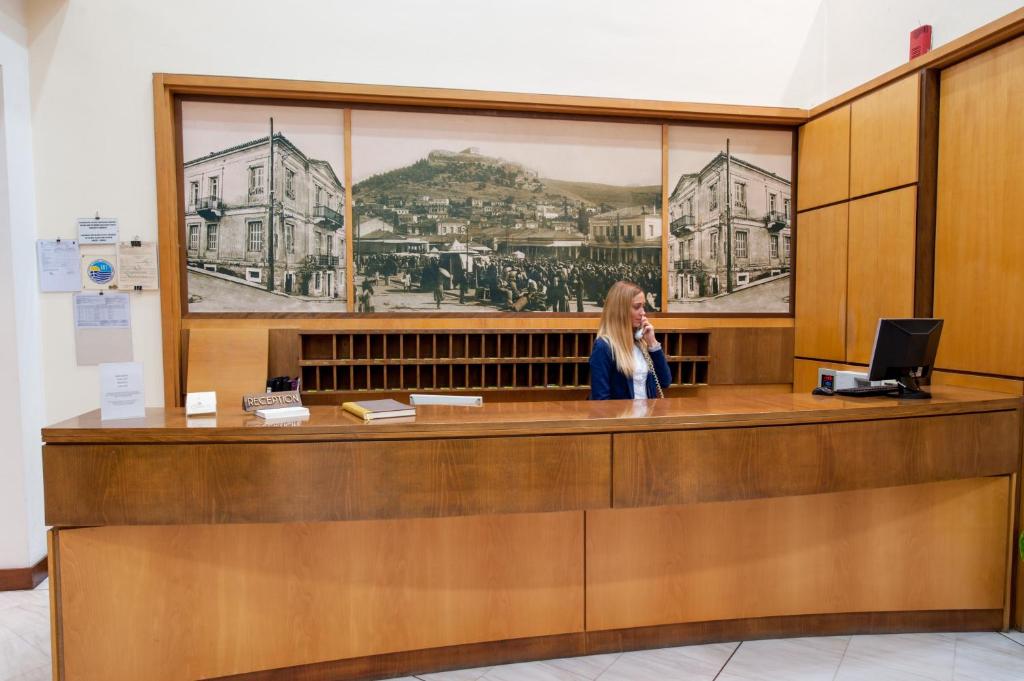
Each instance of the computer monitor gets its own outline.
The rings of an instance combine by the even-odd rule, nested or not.
[[[898,393],[892,396],[905,399],[926,399],[932,396],[921,389],[919,381],[930,374],[936,355],[943,323],[941,319],[914,318],[908,319],[883,319],[879,320],[869,371],[869,381],[896,379],[899,387]]]

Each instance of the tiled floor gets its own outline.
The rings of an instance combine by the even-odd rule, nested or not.
[[[1007,634],[985,633],[889,635],[787,639],[714,644],[534,662],[406,677],[395,681],[837,681],[1024,681],[1024,634],[1011,631]],[[49,623],[47,582],[34,591],[0,592],[0,681],[50,681]]]
[[[0,681],[47,681],[51,680],[50,658],[49,602],[48,580],[32,591],[0,592]]]

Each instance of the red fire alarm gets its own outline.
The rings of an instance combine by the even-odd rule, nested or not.
[[[909,57],[911,60],[924,54],[930,51],[931,47],[931,43],[932,29],[931,25],[923,25],[912,31],[910,35],[910,46]]]

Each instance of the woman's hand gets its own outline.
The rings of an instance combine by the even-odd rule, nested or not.
[[[642,337],[648,347],[657,346],[658,344],[656,340],[654,327],[653,326],[645,315],[641,320],[640,330],[642,331]]]

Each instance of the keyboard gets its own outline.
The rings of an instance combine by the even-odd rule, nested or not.
[[[834,391],[835,395],[860,397],[883,396],[898,393],[898,386],[890,385],[872,386],[868,385],[849,388],[838,389]]]

